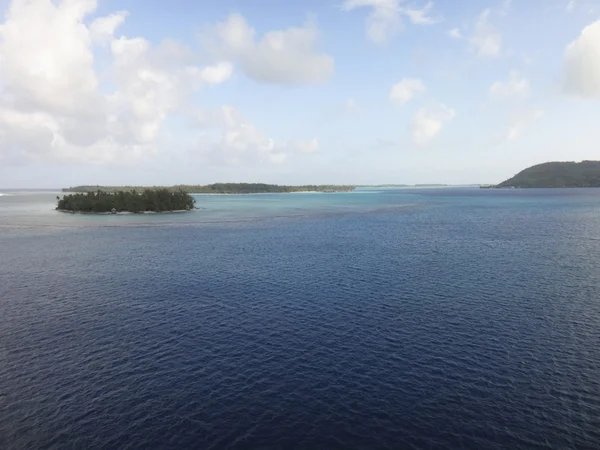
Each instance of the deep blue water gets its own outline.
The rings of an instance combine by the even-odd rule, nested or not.
[[[51,210],[53,194],[23,194],[0,197],[0,449],[133,449],[160,448],[244,449],[553,448],[600,448],[600,190],[490,190],[448,188],[369,191],[349,194],[305,194],[249,196],[198,196],[199,211],[181,215],[139,216],[88,216],[61,214]]]

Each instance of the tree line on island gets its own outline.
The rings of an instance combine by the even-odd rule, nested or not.
[[[57,196],[57,210],[76,212],[94,213],[123,212],[141,213],[146,212],[161,212],[185,210],[190,210],[194,208],[195,202],[194,198],[186,192],[180,191],[171,191],[167,189],[145,189],[141,191],[133,189],[107,192],[100,190],[64,195],[62,199]]]
[[[591,160],[578,162],[549,162],[535,165],[523,170],[511,178],[497,185],[487,186],[481,186],[485,188],[563,188],[586,187],[600,187],[600,161],[592,161]]]
[[[72,187],[61,190],[64,192],[76,192],[81,193],[102,191],[106,193],[140,191],[150,190],[152,191],[161,190],[165,190],[169,192],[180,192],[202,194],[242,194],[275,193],[312,192],[349,192],[355,189],[355,186],[345,185],[312,185],[292,186],[258,183],[215,183],[207,185],[180,185],[164,187],[120,186],[90,186],[88,185]]]

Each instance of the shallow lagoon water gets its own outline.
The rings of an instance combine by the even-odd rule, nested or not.
[[[0,448],[308,448],[600,448],[600,190],[482,190],[474,188],[411,189],[363,189],[353,193],[196,196],[198,210],[185,214],[103,216],[62,214],[52,210],[56,192],[16,192],[0,199]]]

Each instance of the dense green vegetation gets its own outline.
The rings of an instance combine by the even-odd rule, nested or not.
[[[189,194],[182,191],[170,191],[166,189],[151,190],[147,189],[140,192],[136,190],[126,191],[107,192],[99,191],[66,195],[61,199],[57,197],[58,202],[57,209],[65,211],[98,213],[107,212],[132,212],[136,213],[145,212],[159,212],[194,209],[195,200]]]
[[[353,190],[355,186],[320,185],[286,186],[258,183],[216,183],[208,185],[180,185],[168,187],[156,187],[148,188],[137,186],[79,186],[63,189],[63,192],[117,192],[121,191],[128,192],[135,190],[137,191],[150,189],[155,190],[159,189],[171,192],[202,193],[227,194],[240,194],[273,193],[308,192],[312,191],[323,192],[348,192]]]
[[[575,187],[600,187],[600,161],[583,161],[579,163],[573,162],[550,162],[536,165],[528,168],[522,171],[513,177],[497,185],[498,188],[508,187],[523,188],[552,188]]]

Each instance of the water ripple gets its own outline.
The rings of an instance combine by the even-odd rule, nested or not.
[[[585,209],[565,214],[558,207],[532,211],[530,206],[492,209],[482,206],[469,208],[432,207],[408,211],[385,209],[364,214],[317,215],[300,219],[175,226],[74,229],[61,234],[29,233],[0,237],[0,449],[122,448],[287,449],[343,448],[370,449],[421,448],[600,448],[600,270],[597,264],[600,241],[588,239],[600,230],[600,218]]]

